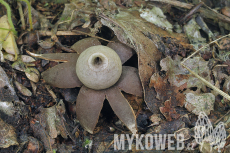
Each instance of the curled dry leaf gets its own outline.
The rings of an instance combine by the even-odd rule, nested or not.
[[[169,49],[166,44],[162,41],[162,37],[167,37],[171,38],[172,42],[174,43],[190,49],[193,47],[185,42],[188,40],[182,35],[173,33],[169,33],[166,31],[158,27],[153,24],[146,22],[146,20],[140,17],[140,14],[136,11],[127,10],[127,11],[121,10],[118,14],[110,15],[109,17],[104,15],[100,15],[102,24],[112,29],[119,40],[123,43],[135,49],[138,55],[138,66],[140,77],[144,91],[144,99],[147,105],[150,109],[154,113],[158,112],[161,105],[161,101],[156,98],[157,94],[153,86],[149,87],[149,81],[152,75],[157,72],[157,62],[159,62],[161,58],[162,53],[160,52],[165,52]]]
[[[19,145],[17,141],[17,138],[14,127],[6,123],[0,118],[0,148],[7,148],[12,145]]]
[[[40,78],[40,74],[38,70],[34,68],[27,68],[25,71],[25,73],[28,79],[34,82],[38,82]]]
[[[190,139],[191,137],[191,133],[189,128],[184,128],[180,129],[174,133],[174,136],[177,141],[185,141]],[[176,135],[183,135],[183,139],[179,136]],[[176,139],[179,138],[181,139]]]
[[[15,56],[15,52],[17,54],[19,54],[19,50],[18,50],[16,42],[14,36],[12,32],[10,32],[6,40],[3,42],[2,47],[7,53],[14,54]],[[5,15],[1,17],[0,20],[0,27],[3,28],[3,29],[0,29],[0,38],[2,39],[6,38],[7,35],[9,31],[4,29],[10,29],[11,29],[11,28],[8,22],[7,15]],[[2,41],[1,39],[0,41]]]
[[[15,85],[20,92],[25,96],[32,96],[32,92],[28,89],[25,87],[20,83],[16,81],[14,81]]]

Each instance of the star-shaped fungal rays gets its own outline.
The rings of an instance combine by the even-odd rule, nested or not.
[[[42,75],[43,79],[48,83],[53,86],[61,88],[68,88],[81,87],[80,91],[77,97],[76,103],[76,107],[77,117],[79,119],[80,123],[88,132],[92,133],[98,121],[99,117],[105,98],[108,100],[110,105],[114,112],[118,117],[129,129],[132,133],[136,134],[137,130],[136,118],[133,110],[128,101],[126,100],[121,92],[121,90],[127,93],[134,94],[132,95],[142,96],[142,88],[137,69],[133,67],[127,66],[122,66],[122,70],[121,75],[117,82],[111,86],[105,89],[96,90],[86,87],[79,79],[76,73],[76,64],[79,56],[82,52],[91,47],[101,45],[98,39],[92,38],[86,38],[75,43],[71,48],[78,53],[64,53],[42,54],[38,54],[28,53],[33,56],[45,59],[56,61],[65,62],[43,72]],[[122,64],[126,62],[134,53],[132,49],[120,43],[109,43],[107,46],[115,51],[120,58]]]

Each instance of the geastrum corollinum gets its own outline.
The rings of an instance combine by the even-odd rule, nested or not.
[[[81,125],[90,133],[92,133],[98,121],[105,97],[107,99],[111,107],[120,120],[126,125],[131,132],[135,134],[137,130],[136,118],[133,110],[128,101],[124,97],[120,90],[122,90],[127,93],[139,96],[143,96],[142,88],[137,69],[129,66],[122,66],[133,54],[132,49],[120,43],[110,43],[106,46],[102,46],[98,39],[94,38],[87,38],[81,40],[74,44],[71,48],[78,53],[66,53],[38,54],[29,53],[30,55],[41,58],[55,61],[64,62],[45,71],[42,74],[43,79],[50,85],[61,88],[68,88],[81,87],[76,102],[76,107],[77,117],[79,120]]]

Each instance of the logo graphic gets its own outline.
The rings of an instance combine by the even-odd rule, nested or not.
[[[213,129],[213,127],[209,119],[205,113],[204,112],[200,112],[198,119],[196,123],[195,130],[194,129],[195,135],[195,139],[197,143],[201,145],[201,152],[202,150],[204,141],[210,143],[211,151],[213,147],[214,147],[218,148],[218,152],[221,152],[221,150],[219,149],[223,148],[226,142],[226,133],[225,129],[224,124],[225,123],[221,122]]]

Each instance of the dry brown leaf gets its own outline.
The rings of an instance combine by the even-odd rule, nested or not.
[[[10,102],[14,101],[18,102],[19,100],[14,89],[10,83],[10,82],[7,75],[3,69],[2,68],[1,66],[0,68],[0,91],[1,95],[0,98],[0,102],[4,102],[5,101]]]
[[[168,80],[172,86],[175,86],[179,88],[182,90],[187,87],[187,88],[196,87],[199,89],[203,89],[201,90],[206,91],[206,84],[205,84],[197,78],[191,74],[184,68],[180,65],[180,64],[182,57],[176,55],[174,61],[171,57],[167,57],[163,59],[162,59],[160,64],[163,70],[167,72],[166,75],[167,73]],[[211,78],[210,77],[210,71],[208,67],[208,62],[203,60],[201,57],[194,57],[194,58],[187,60],[185,65],[188,65],[189,68],[201,76],[206,80],[210,82]]]
[[[158,109],[161,104],[160,100],[156,98],[157,93],[153,87],[149,87],[149,82],[152,75],[157,72],[156,63],[160,61],[161,57],[161,52],[165,52],[170,49],[162,41],[161,37],[170,37],[178,39],[171,39],[185,48],[192,48],[191,46],[185,43],[186,39],[181,35],[173,33],[169,33],[162,29],[152,24],[147,22],[139,16],[139,12],[135,11],[121,11],[116,16],[108,17],[103,14],[99,13],[99,15],[102,19],[101,20],[102,24],[112,29],[119,40],[123,43],[135,49],[138,55],[139,69],[139,73],[143,88],[144,88],[144,94],[145,102],[152,112],[156,113],[160,109]]]
[[[17,134],[16,136],[15,130],[13,126],[6,123],[0,118],[0,130],[1,128],[0,133],[0,148],[7,148],[12,145],[18,145],[17,138]]]
[[[45,129],[45,126],[42,125],[39,121],[40,120],[34,119],[30,121],[30,125],[32,129],[35,136],[36,137],[38,137],[43,143],[44,147],[46,151],[52,151],[52,146],[55,142],[55,139],[51,138]]]
[[[58,106],[60,105],[54,105],[54,106],[47,108],[42,108],[40,113],[38,114],[37,114],[35,118],[38,119],[43,126],[44,127],[46,127],[47,133],[51,138],[55,138],[59,135],[66,139],[68,134],[66,131],[65,125],[63,124],[63,120],[60,116],[58,112]],[[65,105],[63,104],[62,104],[63,106]],[[65,113],[65,110],[64,111]]]
[[[157,98],[162,101],[167,101],[165,100],[171,99],[171,103],[172,107],[181,106],[181,108],[184,104],[185,95],[179,91],[181,90],[185,88],[186,88],[186,84],[181,84],[183,85],[179,87],[171,85],[168,81],[167,79],[169,78],[165,77],[164,78],[160,76],[159,75],[159,74],[153,74],[150,81],[149,87],[154,87],[156,92],[157,92]]]
[[[171,105],[171,99],[166,101],[165,102],[164,107],[160,107],[160,109],[161,113],[165,116],[168,121],[172,121],[174,119],[178,119],[180,116],[181,115],[177,113],[175,109],[175,107],[174,109]]]
[[[204,113],[205,111],[205,114],[209,115],[211,110],[215,110],[214,109],[215,96],[211,93],[198,94],[188,93],[187,93],[186,95],[186,99],[185,108],[189,111],[197,115],[199,115],[199,113],[203,111]]]

